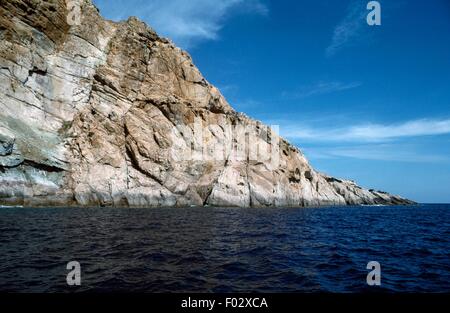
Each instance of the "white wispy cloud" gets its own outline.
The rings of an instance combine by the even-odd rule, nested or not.
[[[436,163],[449,162],[450,160],[449,156],[445,155],[430,154],[415,147],[401,145],[397,144],[372,144],[366,145],[344,146],[320,147],[308,148],[304,149],[307,156],[312,159],[330,159],[347,158],[363,160],[390,161],[418,163]]]
[[[400,138],[450,134],[450,119],[444,119],[440,120],[432,119],[419,119],[396,124],[390,124],[386,125],[380,124],[364,124],[352,126],[325,128],[315,128],[304,126],[299,123],[295,125],[290,125],[284,122],[285,126],[281,128],[282,135],[290,139],[297,139],[306,141],[325,142],[382,142]]]
[[[112,14],[115,20],[122,20],[132,16],[136,16],[148,23],[153,28],[159,33],[169,38],[184,48],[188,48],[202,40],[213,40],[218,38],[218,35],[227,17],[238,12],[248,14],[253,14],[264,15],[268,14],[268,7],[260,0],[155,0],[151,1],[145,0],[115,0]],[[96,2],[101,2],[106,0],[96,0]]]
[[[389,124],[379,124],[371,123],[351,124],[357,117],[328,115],[323,118],[309,118],[302,121],[293,121],[292,119],[266,120],[266,124],[275,125],[280,125],[280,135],[298,145],[310,159],[340,159],[344,158],[366,160],[392,161],[422,163],[450,163],[450,156],[445,153],[448,149],[445,143],[438,155],[435,150],[429,150],[430,146],[422,140],[418,140],[420,137],[450,135],[450,119],[419,119]]]
[[[360,82],[355,82],[345,83],[337,81],[333,81],[329,82],[320,81],[320,82],[310,85],[300,87],[296,90],[292,91],[285,91],[281,94],[284,98],[295,99],[305,98],[310,96],[327,94],[351,89],[356,88],[363,84]]]
[[[367,2],[361,1],[353,1],[348,7],[346,16],[337,25],[334,29],[332,39],[330,45],[326,49],[326,56],[330,57],[334,55],[342,48],[347,45],[351,43],[352,39],[358,36],[363,28],[366,22],[366,16],[368,13],[366,7]]]
[[[254,99],[249,98],[247,99],[240,100],[233,102],[233,107],[237,108],[239,110],[244,110],[252,108],[260,107],[264,105],[263,103],[259,101]]]

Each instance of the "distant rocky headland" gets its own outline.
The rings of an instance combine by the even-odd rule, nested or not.
[[[194,65],[190,56],[168,40],[160,37],[149,27],[134,17],[120,23],[104,20],[90,0],[8,0],[0,3],[0,205],[49,206],[106,206],[129,207],[182,206],[231,206],[246,207],[347,205],[368,204],[412,204],[409,200],[383,192],[363,189],[351,181],[333,178],[315,171],[301,152],[263,124],[233,110],[216,87],[209,84]]]

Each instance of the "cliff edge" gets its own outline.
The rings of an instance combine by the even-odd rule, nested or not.
[[[74,18],[65,0],[1,0],[0,9],[0,205],[49,206],[120,206],[141,207],[164,206],[305,206],[371,204],[411,204],[408,200],[382,192],[364,189],[349,181],[333,178],[315,171],[300,151],[262,124],[234,111],[217,89],[206,81],[194,65],[190,56],[166,39],[160,37],[149,27],[135,18],[119,23],[104,20],[90,0],[76,0],[80,15]]]

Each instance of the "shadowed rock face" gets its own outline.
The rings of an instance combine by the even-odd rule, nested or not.
[[[130,206],[134,207],[207,205],[230,206],[308,206],[364,204],[407,204],[411,202],[400,197],[361,188],[352,182],[332,178],[317,172],[311,167],[301,152],[260,123],[234,111],[216,88],[208,83],[193,64],[191,57],[135,18],[119,23],[104,20],[89,0],[81,0],[81,25],[68,25],[68,11],[64,0],[9,0],[0,3],[0,205],[54,206],[59,205],[100,206]],[[256,147],[273,158],[254,158],[251,147]],[[212,157],[205,157],[206,147],[212,146],[222,152]],[[229,149],[227,143],[242,151],[239,158]],[[202,136],[193,140],[191,134],[197,134],[200,125]],[[244,127],[256,130],[253,136],[247,134]]]

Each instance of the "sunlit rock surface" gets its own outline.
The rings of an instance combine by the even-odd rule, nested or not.
[[[370,204],[408,204],[408,200],[381,192],[365,190],[350,181],[336,179],[316,172],[300,151],[262,124],[234,111],[218,90],[207,82],[193,64],[190,56],[134,17],[120,23],[104,20],[89,0],[80,0],[81,24],[72,26],[65,0],[9,0],[0,3],[0,205],[53,206],[63,205],[144,207],[159,206],[304,206]],[[253,158],[252,147],[259,147],[263,155],[273,158]],[[216,156],[205,158],[206,147],[216,147]],[[257,131],[254,136],[246,136],[244,126]],[[241,151],[238,158],[227,143]],[[192,134],[198,134],[199,128],[202,135],[194,140]]]

